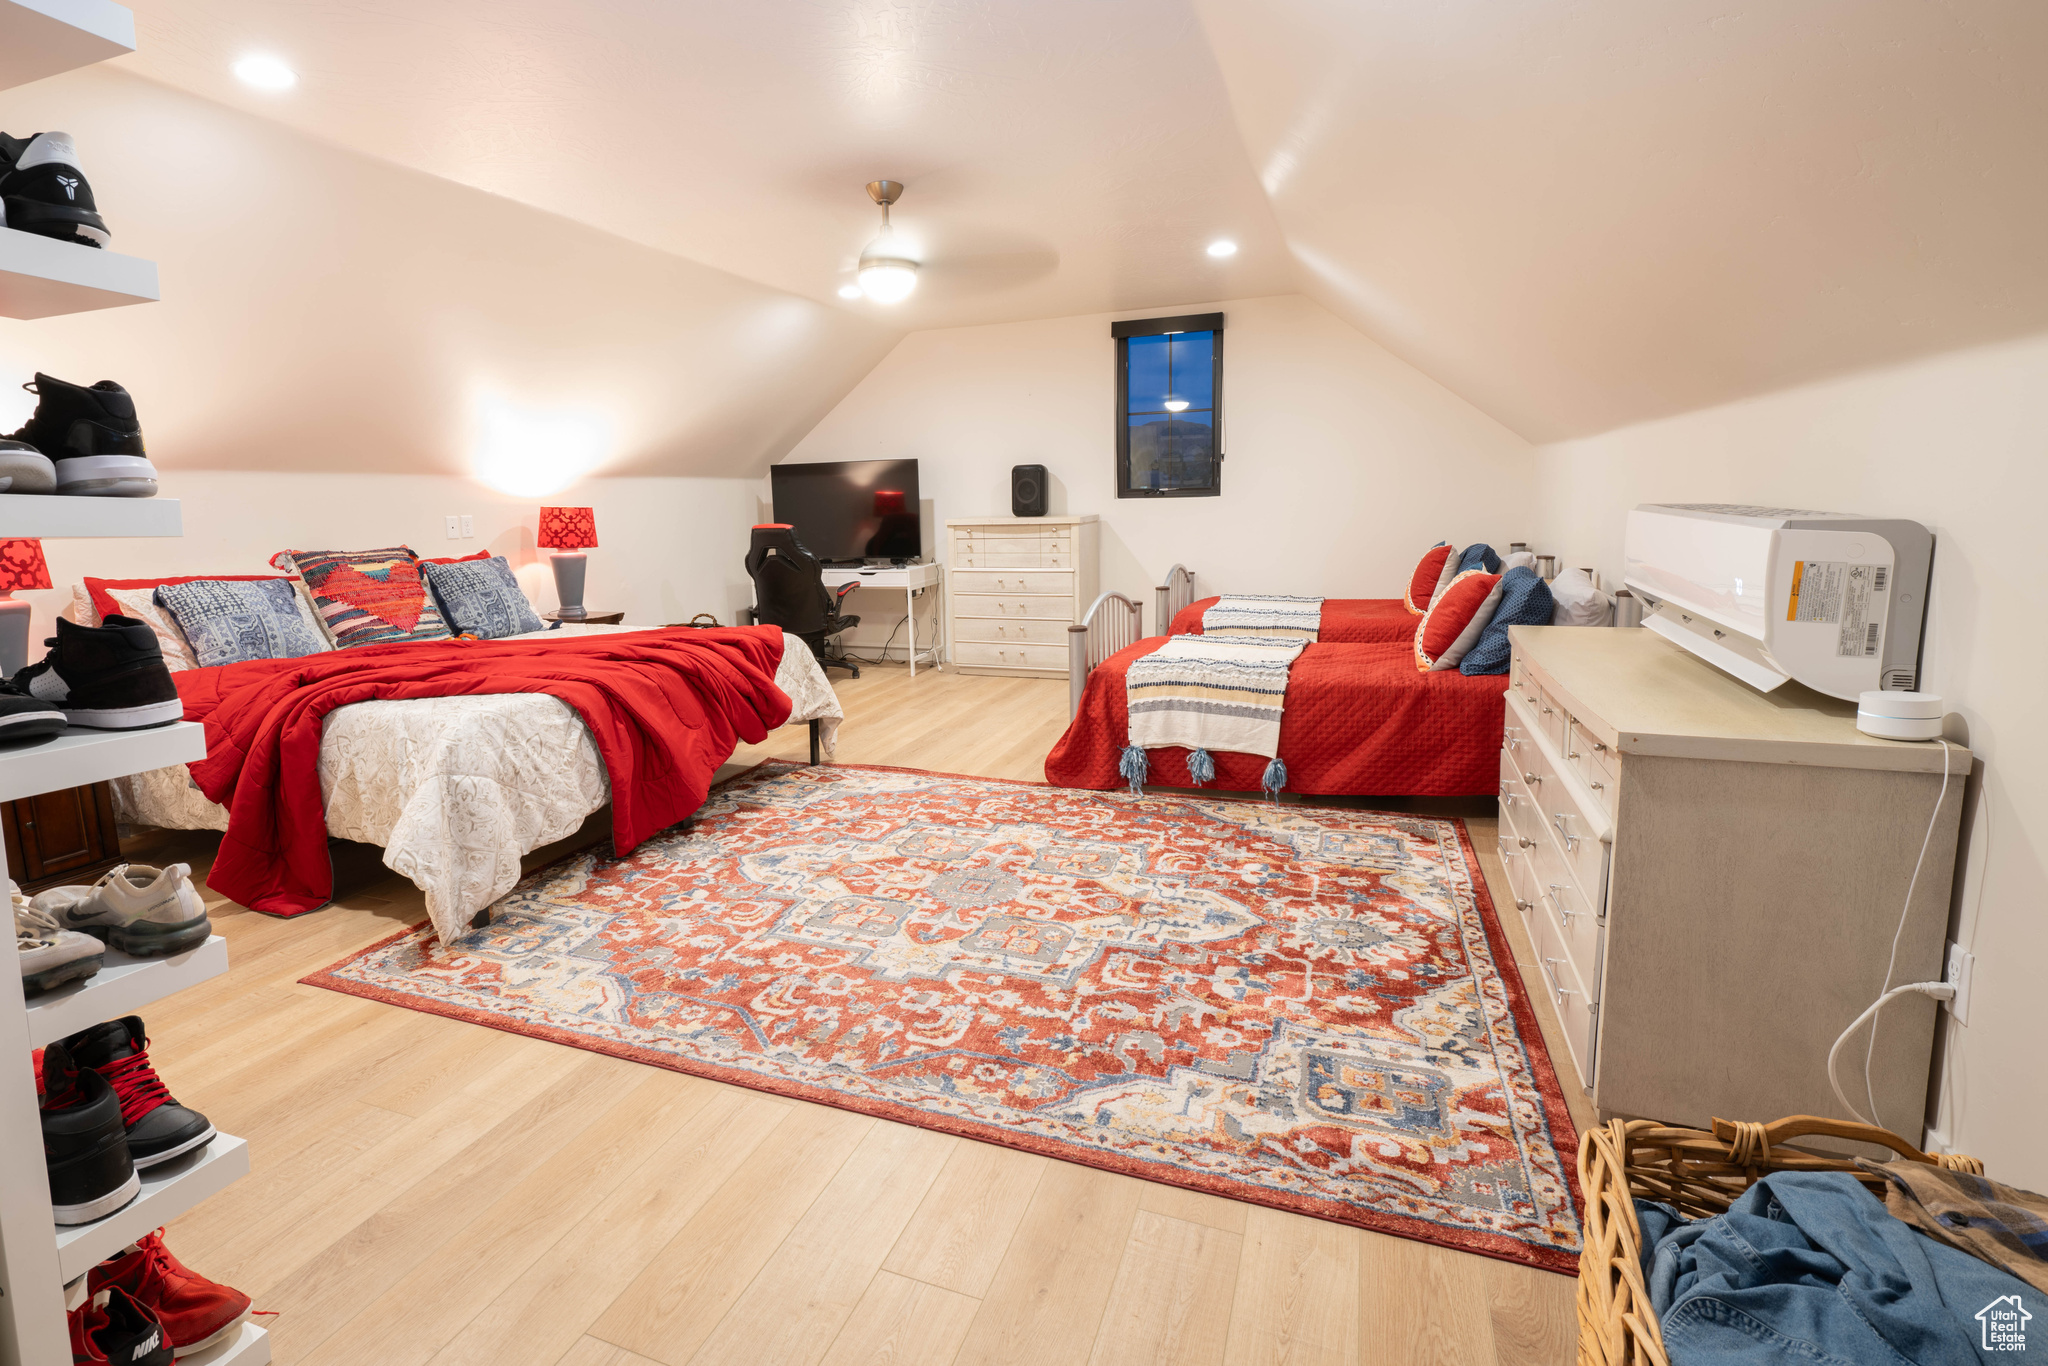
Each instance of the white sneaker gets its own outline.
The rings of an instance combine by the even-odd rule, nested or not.
[[[124,865],[114,868],[92,887],[74,886],[56,888],[38,895],[32,903],[35,908],[50,914],[60,928],[84,931],[133,956],[160,956],[182,952],[203,944],[212,932],[205,905],[191,881],[189,865],[179,863],[160,869],[146,865]]]
[[[53,916],[34,907],[11,879],[5,881],[12,904],[18,959],[25,994],[34,995],[64,983],[91,977],[104,965],[104,946],[91,936],[62,929]]]

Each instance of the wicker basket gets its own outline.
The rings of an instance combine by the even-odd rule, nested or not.
[[[1586,1210],[1577,1297],[1580,1366],[1669,1366],[1655,1312],[1649,1302],[1639,1262],[1642,1239],[1633,1202],[1636,1197],[1667,1203],[1691,1220],[1720,1214],[1757,1179],[1779,1171],[1848,1171],[1875,1188],[1883,1183],[1846,1160],[1786,1146],[1793,1139],[1816,1136],[1880,1145],[1908,1159],[1980,1174],[1983,1164],[1964,1155],[1926,1155],[1886,1129],[1810,1116],[1792,1116],[1767,1125],[1715,1119],[1712,1132],[1618,1119],[1583,1135],[1577,1165]]]

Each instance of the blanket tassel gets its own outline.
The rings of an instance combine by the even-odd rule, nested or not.
[[[1277,755],[1267,765],[1262,778],[1262,789],[1277,802],[1278,795],[1285,787],[1288,780],[1287,770],[1283,761]]]
[[[1198,747],[1190,752],[1187,763],[1190,778],[1194,785],[1199,787],[1215,780],[1215,766],[1213,758],[1206,749]]]
[[[1122,752],[1119,765],[1119,773],[1129,781],[1133,795],[1142,795],[1142,789],[1148,775],[1149,763],[1146,751],[1141,746],[1127,745]]]

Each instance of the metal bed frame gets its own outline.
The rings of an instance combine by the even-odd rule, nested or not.
[[[1106,658],[1143,638],[1143,609],[1139,602],[1121,593],[1107,590],[1093,602],[1081,623],[1068,627],[1070,698],[1070,717],[1077,713],[1089,673]],[[1194,600],[1194,574],[1178,562],[1168,570],[1163,583],[1154,587],[1156,625],[1164,634],[1176,614]]]

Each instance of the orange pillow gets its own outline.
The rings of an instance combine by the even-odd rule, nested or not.
[[[1417,629],[1414,640],[1417,668],[1423,671],[1454,670],[1476,643],[1494,615],[1502,595],[1502,576],[1475,569],[1460,575],[1436,597]]]
[[[1424,614],[1439,585],[1447,563],[1454,565],[1457,552],[1448,542],[1441,542],[1427,550],[1413,572],[1404,600],[1407,610],[1418,615]]]

